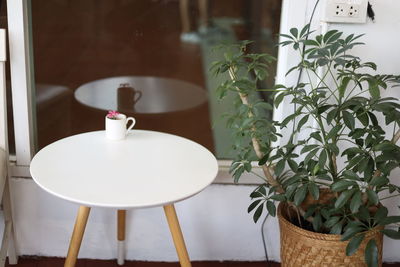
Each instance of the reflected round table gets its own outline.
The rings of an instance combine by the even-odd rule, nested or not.
[[[110,140],[105,137],[105,131],[88,132],[65,138],[48,145],[37,153],[32,160],[30,170],[33,179],[44,190],[58,197],[81,205],[79,209],[66,260],[65,266],[75,266],[81,243],[91,207],[106,207],[118,209],[118,263],[122,265],[124,261],[125,209],[163,206],[181,266],[186,267],[191,265],[177,217],[174,206],[175,202],[188,198],[200,192],[212,182],[216,176],[218,169],[218,165],[215,156],[201,145],[187,139],[173,135],[159,132],[139,130],[133,130],[127,136],[125,140],[117,141]]]
[[[118,96],[118,89],[122,83],[129,85],[136,91],[140,92],[141,96],[130,107],[126,108],[123,112],[139,114],[154,114],[184,111],[190,109],[194,108],[206,103],[207,99],[206,91],[200,87],[194,84],[180,80],[149,76],[120,76],[96,80],[82,85],[76,89],[74,96],[77,101],[83,105],[102,110],[121,110],[118,97],[126,98],[130,96]]]

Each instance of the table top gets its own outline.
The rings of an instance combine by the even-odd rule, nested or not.
[[[126,140],[116,141],[110,140],[105,137],[105,131],[99,131],[80,134],[62,139],[47,146],[37,153],[32,160],[30,167],[31,174],[35,182],[46,191],[56,196],[82,205],[119,208],[135,208],[157,206],[163,205],[185,199],[199,192],[209,185],[217,175],[218,167],[217,161],[213,154],[202,146],[190,140],[170,134],[151,131],[133,130],[127,136]]]
[[[158,77],[144,76],[121,76],[97,80],[84,84],[77,88],[74,94],[76,100],[82,104],[94,108],[104,110],[119,110],[118,105],[118,99],[117,90],[121,84],[130,84],[136,90],[140,91],[142,95],[132,109],[132,112],[140,114],[176,112],[194,108],[206,102],[207,98],[206,91],[199,86],[191,83],[179,80]]]

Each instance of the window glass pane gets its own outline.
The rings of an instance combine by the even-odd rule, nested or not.
[[[7,121],[8,133],[9,147],[9,151],[11,155],[15,155],[15,146],[14,127],[14,123],[12,111],[12,100],[10,76],[10,69],[9,54],[9,50],[7,46],[7,50],[6,73],[6,86],[7,108]],[[5,29],[7,29],[8,25],[7,24],[7,8],[6,3],[5,1],[1,1],[0,6],[0,28]],[[8,45],[8,40],[6,40],[6,41]]]
[[[276,54],[276,44],[279,27],[281,1],[275,0],[208,0],[154,0],[150,1],[130,0],[36,0],[32,2],[32,23],[36,86],[37,134],[39,148],[66,136],[83,132],[104,129],[104,118],[108,110],[117,110],[137,119],[135,128],[168,132],[189,138],[205,146],[221,158],[230,158],[231,137],[220,116],[232,108],[232,101],[226,101],[222,104],[217,101],[214,92],[221,78],[217,79],[209,72],[210,64],[220,56],[211,49],[222,41],[255,40],[254,51]],[[271,74],[267,86],[273,84],[274,69]],[[269,99],[268,95],[260,94],[260,98]]]

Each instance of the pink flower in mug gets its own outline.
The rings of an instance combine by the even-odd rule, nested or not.
[[[116,111],[109,111],[107,115],[107,118],[112,119],[117,119],[117,117],[120,113]]]

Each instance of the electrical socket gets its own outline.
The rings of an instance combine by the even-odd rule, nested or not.
[[[332,15],[338,17],[346,17],[349,13],[349,6],[348,8],[347,4],[341,4],[337,3],[336,5],[335,3],[335,10],[330,10],[330,12],[328,13],[332,13],[332,12],[334,13],[329,15]]]
[[[366,23],[367,12],[368,0],[325,0],[325,6],[322,18],[322,21],[333,23]]]

